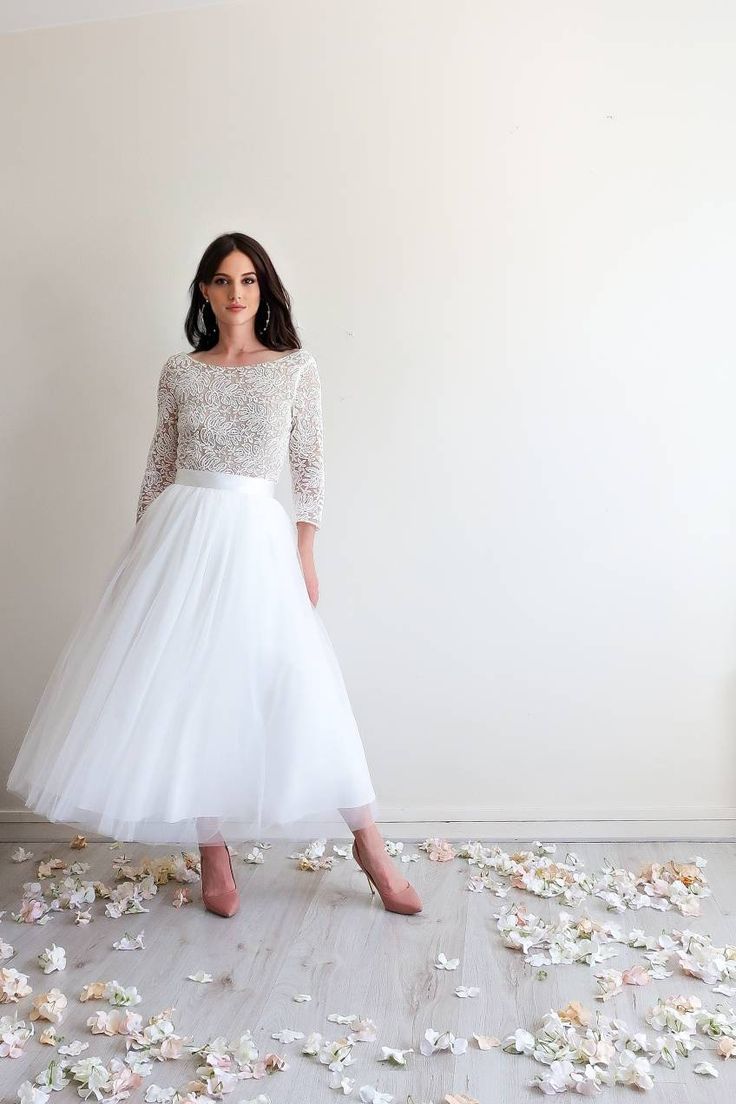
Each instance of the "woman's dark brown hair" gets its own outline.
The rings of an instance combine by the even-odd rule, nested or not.
[[[199,282],[210,284],[223,259],[234,251],[242,252],[252,260],[260,291],[260,303],[254,322],[256,335],[264,345],[273,350],[287,352],[301,347],[291,315],[290,298],[264,248],[253,237],[237,232],[221,234],[209,244],[202,256],[189,290],[191,299],[184,326],[186,337],[196,352],[212,349],[219,341],[219,329],[212,307],[200,291]]]

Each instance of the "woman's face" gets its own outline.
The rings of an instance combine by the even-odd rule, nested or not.
[[[200,284],[201,291],[210,302],[220,328],[250,324],[252,329],[260,301],[260,292],[254,265],[247,255],[239,251],[233,251],[221,261],[210,284]]]

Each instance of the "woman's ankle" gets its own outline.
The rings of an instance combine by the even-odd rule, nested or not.
[[[225,845],[225,841],[219,833],[218,836],[199,842],[199,848],[214,847],[219,848]]]
[[[353,830],[353,835],[358,841],[359,845],[363,845],[369,847],[383,847],[385,842],[377,826],[374,822],[373,824]]]

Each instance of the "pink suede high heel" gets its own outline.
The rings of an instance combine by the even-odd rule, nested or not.
[[[220,845],[200,845],[201,863],[200,862],[202,900],[207,910],[225,917],[230,917],[238,911],[240,902],[230,854],[227,846],[224,842]],[[228,857],[232,879],[232,887],[228,887],[223,881],[222,877],[211,878],[211,872],[208,865],[205,861],[205,854],[214,847],[223,847]],[[211,886],[205,887],[205,869],[210,875],[206,881],[212,882]]]
[[[356,862],[366,875],[372,896],[377,890],[386,910],[406,915],[415,914],[422,911],[422,901],[414,888],[409,881],[403,890],[391,891],[387,888],[381,889],[375,882],[360,858],[357,845],[357,838],[353,838],[352,853]]]

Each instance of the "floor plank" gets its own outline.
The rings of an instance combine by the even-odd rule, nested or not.
[[[676,971],[672,978],[641,987],[630,986],[606,1004],[595,999],[594,969],[581,965],[548,966],[541,981],[519,953],[502,945],[493,913],[516,900],[548,921],[569,910],[657,935],[664,929],[706,931],[717,944],[736,943],[736,847],[729,843],[672,843],[637,841],[558,844],[555,856],[560,862],[573,850],[588,869],[599,869],[604,860],[637,872],[647,863],[703,855],[714,896],[703,899],[699,918],[647,909],[615,913],[594,897],[575,909],[513,888],[506,898],[467,890],[470,868],[464,859],[433,863],[421,849],[418,863],[396,863],[423,896],[424,912],[410,918],[385,911],[351,856],[335,858],[333,870],[299,871],[291,853],[304,847],[305,840],[276,840],[259,866],[242,862],[251,845],[240,846],[233,863],[241,894],[241,912],[228,919],[209,914],[201,905],[198,882],[191,885],[193,903],[176,910],[170,904],[178,883],[161,886],[144,913],[107,919],[101,899],[92,904],[93,923],[75,926],[71,912],[54,913],[45,925],[15,923],[9,913],[18,909],[23,882],[36,880],[37,863],[52,856],[92,863],[87,877],[114,885],[111,863],[118,852],[100,841],[74,852],[65,844],[27,843],[34,860],[19,865],[9,859],[18,844],[0,843],[1,936],[15,951],[2,965],[28,974],[33,994],[0,1010],[7,1016],[27,1017],[33,996],[56,985],[69,997],[68,1014],[59,1029],[69,1042],[76,1037],[91,1044],[83,1056],[125,1056],[124,1039],[91,1034],[85,1020],[106,1004],[77,1000],[83,984],[100,979],[137,987],[144,999],[135,1009],[144,1019],[172,1005],[176,1030],[200,1043],[223,1034],[232,1044],[249,1029],[262,1055],[273,1051],[285,1057],[289,1067],[262,1080],[240,1082],[234,1098],[239,1102],[266,1092],[274,1104],[335,1101],[327,1066],[301,1052],[303,1039],[284,1045],[270,1036],[284,1028],[335,1040],[348,1034],[349,1026],[328,1021],[330,1013],[375,1020],[376,1042],[356,1042],[345,1075],[356,1081],[351,1100],[365,1083],[392,1094],[396,1103],[439,1104],[448,1092],[465,1093],[485,1104],[508,1104],[541,1098],[529,1084],[544,1068],[527,1057],[478,1049],[473,1032],[505,1038],[518,1027],[536,1031],[545,1012],[577,999],[590,1010],[601,1009],[652,1035],[643,1018],[659,996],[694,993],[709,1007],[725,1001],[702,982]],[[736,1092],[736,1063],[716,1058],[712,1039],[704,1049],[672,1070],[655,1066],[657,1099],[668,1104],[726,1104]],[[47,1022],[36,1020],[36,1037],[29,1040],[21,1057],[0,1059],[0,1100],[15,1100],[21,1081],[35,1076],[56,1053],[37,1041]],[[420,1043],[428,1027],[468,1038],[468,1053],[420,1055]],[[193,1076],[198,1061],[189,1058],[158,1064],[146,1082],[181,1088]],[[35,957],[54,942],[67,950],[67,969],[44,976]],[[412,1050],[403,1069],[378,1061],[382,1046]],[[126,931],[135,936],[143,929],[146,949],[122,952],[111,945]],[[619,955],[604,964],[616,970],[643,960],[639,951],[619,946]],[[695,1076],[693,1066],[703,1058],[711,1061],[721,1074],[717,1080]],[[461,961],[456,971],[438,970],[433,965],[440,951]],[[130,858],[167,853],[165,849],[125,844]],[[617,1087],[603,1094],[613,1102],[632,1099],[632,1089]],[[461,999],[453,992],[459,984],[481,988],[479,997]],[[213,974],[213,983],[202,986],[186,978],[200,969]],[[529,845],[529,840],[501,844],[507,852]],[[295,1003],[293,995],[310,992],[311,1002]],[[405,851],[414,852],[419,841],[406,839]]]

